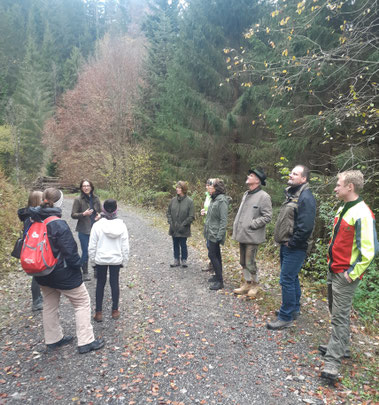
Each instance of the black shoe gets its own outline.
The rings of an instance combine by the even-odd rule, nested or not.
[[[94,350],[98,350],[102,348],[103,347],[105,343],[103,339],[101,338],[93,341],[93,342],[86,345],[80,346],[78,346],[78,350],[79,354],[84,354]]]
[[[218,281],[218,277],[217,279],[216,275],[211,276],[208,280],[208,282],[217,282]]]
[[[70,343],[73,339],[73,336],[67,335],[69,336],[64,336],[61,340],[52,344],[48,344],[46,345],[49,351],[50,350],[54,350],[57,348]]]
[[[320,354],[324,356],[326,354],[327,350],[327,345],[319,345],[318,350],[320,353]],[[344,358],[351,358],[351,354],[350,349],[346,349],[344,356]]]
[[[216,290],[223,289],[224,287],[223,282],[221,281],[217,281],[213,283],[209,288],[211,290]]]
[[[292,316],[293,319],[291,320],[296,320],[300,317],[301,313],[299,312],[294,312],[293,311]],[[278,316],[280,311],[278,310],[276,310],[275,313],[276,316]]]

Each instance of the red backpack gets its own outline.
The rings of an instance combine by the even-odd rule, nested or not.
[[[23,268],[26,273],[32,276],[44,276],[50,274],[53,270],[58,261],[60,254],[55,258],[53,254],[47,234],[47,224],[60,218],[56,216],[51,216],[40,222],[33,222],[29,228],[25,236],[20,258],[22,268]]]

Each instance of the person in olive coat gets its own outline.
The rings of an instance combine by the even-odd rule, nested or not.
[[[100,198],[94,194],[94,186],[92,182],[84,178],[80,183],[80,188],[81,192],[79,196],[75,198],[72,209],[71,218],[78,220],[76,228],[78,235],[82,251],[81,262],[81,266],[83,273],[83,277],[84,281],[89,281],[90,279],[88,272],[88,247],[91,229],[94,222],[100,218],[101,208]]]
[[[183,181],[179,181],[176,185],[176,191],[177,195],[172,199],[168,207],[167,213],[167,217],[169,225],[169,235],[172,236],[173,241],[174,261],[170,266],[175,267],[181,266],[185,268],[187,265],[188,252],[187,245],[187,238],[191,236],[191,224],[194,219],[194,205],[192,199],[187,196],[188,187],[187,183]]]
[[[222,261],[220,246],[220,244],[224,244],[226,236],[226,231],[228,215],[228,199],[225,194],[225,187],[223,181],[219,179],[214,179],[213,184],[209,187],[209,191],[211,194],[211,202],[209,206],[204,227],[204,236],[208,243],[208,256],[212,263],[215,273],[216,274],[208,280],[213,283],[208,287],[212,290],[218,290],[223,288]]]

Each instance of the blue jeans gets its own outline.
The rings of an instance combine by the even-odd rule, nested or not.
[[[279,313],[278,318],[284,321],[289,321],[293,320],[293,312],[300,312],[300,304],[301,290],[298,275],[304,262],[306,255],[306,251],[299,249],[293,249],[281,244],[280,253],[281,272],[280,275],[280,284],[282,288],[282,304]]]
[[[79,232],[78,231],[78,235],[81,247],[82,253],[80,264],[83,265],[83,263],[89,262],[88,261],[88,248],[90,235]]]
[[[185,237],[173,237],[173,245],[174,255],[174,259],[179,260],[180,260],[180,251],[181,253],[181,259],[183,260],[187,260],[188,254],[187,243],[186,245],[187,238]]]

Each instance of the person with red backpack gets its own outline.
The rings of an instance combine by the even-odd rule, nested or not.
[[[38,230],[43,229],[42,222],[46,221],[47,239],[43,245],[46,251],[46,261],[50,259],[50,248],[56,262],[52,267],[52,271],[45,275],[34,274],[42,292],[43,298],[43,322],[45,342],[48,349],[55,349],[71,342],[74,337],[64,335],[59,319],[59,308],[60,298],[62,294],[67,297],[75,309],[76,329],[79,353],[81,354],[100,349],[104,346],[104,339],[95,339],[91,322],[90,297],[83,281],[77,245],[66,221],[60,219],[62,214],[61,208],[63,201],[63,194],[59,189],[49,188],[44,191],[42,204],[38,207],[29,207],[30,218],[34,223],[29,229],[25,238],[23,250],[30,239],[38,237]],[[24,268],[22,251],[21,256],[21,263]]]

